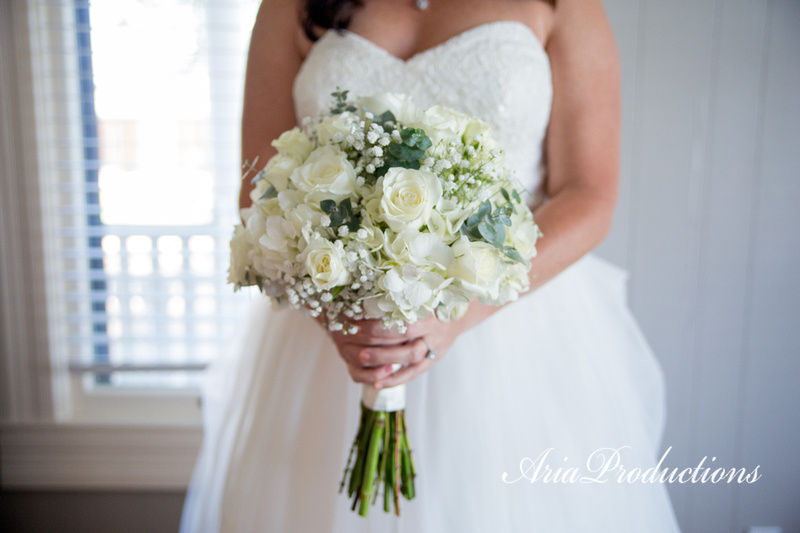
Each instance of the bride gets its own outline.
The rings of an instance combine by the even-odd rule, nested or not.
[[[357,96],[389,91],[407,93],[420,107],[445,104],[489,122],[519,180],[532,192],[534,216],[544,234],[532,265],[531,291],[500,308],[473,303],[464,318],[449,323],[430,318],[410,326],[403,335],[366,320],[356,335],[329,333],[300,311],[272,311],[267,299],[257,299],[236,345],[210,371],[204,398],[205,438],[185,504],[181,531],[370,532],[677,532],[677,526],[664,485],[633,480],[625,473],[655,467],[663,423],[662,372],[625,304],[625,273],[588,253],[604,238],[610,227],[617,188],[620,116],[618,60],[612,34],[599,0],[263,0],[254,27],[247,66],[242,133],[243,159],[265,161],[275,153],[269,142],[301,121],[326,109],[337,85]],[[358,382],[382,388],[408,383],[407,425],[417,468],[417,499],[403,503],[400,519],[374,508],[367,519],[350,512],[350,501],[336,491],[358,423],[360,388]],[[249,205],[250,181],[244,179],[240,204]]]

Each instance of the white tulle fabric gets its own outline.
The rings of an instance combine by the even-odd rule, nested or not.
[[[538,290],[509,305],[461,337],[432,369],[408,385],[407,424],[417,470],[417,499],[402,503],[402,518],[384,514],[377,505],[365,519],[350,511],[350,501],[336,492],[358,422],[361,387],[352,383],[326,332],[298,311],[272,311],[268,300],[258,297],[234,347],[209,370],[204,396],[205,439],[187,497],[181,532],[485,533],[490,532],[670,532],[678,530],[664,486],[659,484],[503,482],[503,473],[518,479],[521,461],[552,449],[549,466],[586,468],[586,460],[596,449],[625,447],[625,467],[653,467],[664,421],[662,373],[626,305],[625,272],[590,254]],[[518,22],[498,22],[478,26],[404,62],[356,34],[329,32],[315,44],[294,84],[297,118],[316,114],[329,106],[330,94],[338,86],[359,94],[389,91],[409,93],[422,107],[439,104],[462,110],[490,122],[520,180],[533,192],[541,181],[541,147],[550,111],[552,90],[548,57],[533,32]]]

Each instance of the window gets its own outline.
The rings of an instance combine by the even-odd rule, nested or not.
[[[36,119],[52,359],[55,367],[56,417],[69,420],[170,422],[199,419],[196,394],[201,369],[225,348],[248,300],[226,284],[228,242],[235,219],[239,180],[239,120],[246,47],[258,2],[254,0],[29,0]]]

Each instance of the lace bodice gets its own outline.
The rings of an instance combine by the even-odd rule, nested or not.
[[[316,115],[330,106],[332,92],[338,87],[350,90],[352,95],[367,95],[379,92],[397,92],[409,94],[420,107],[444,105],[476,116],[493,125],[496,139],[504,149],[508,163],[524,186],[533,192],[541,180],[542,144],[549,118],[552,99],[552,86],[549,60],[537,36],[524,24],[512,21],[503,21],[479,25],[404,61],[355,33],[328,31],[312,48],[295,80],[294,97],[298,119]]]

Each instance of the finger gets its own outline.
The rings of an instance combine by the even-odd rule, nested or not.
[[[342,342],[336,342],[336,347],[343,360],[349,365],[363,367],[374,365],[366,365],[361,361],[360,354],[364,348],[363,346]]]
[[[354,336],[365,336],[377,339],[387,339],[394,342],[383,343],[388,344],[400,342],[411,339],[407,332],[399,333],[395,325],[389,328],[385,328],[381,320],[370,319],[353,322],[358,327],[358,331]]]
[[[434,361],[429,359],[423,359],[423,360],[400,369],[386,377],[382,378],[375,382],[374,387],[380,389],[394,387],[411,381],[426,371],[432,366]]]
[[[358,331],[354,333],[331,332],[331,338],[338,344],[350,344],[364,346],[385,346],[401,344],[409,340],[406,336],[402,336],[398,334],[389,335],[385,334],[375,335],[374,332],[378,330],[371,327],[364,328],[359,327]]]
[[[374,367],[366,367],[348,364],[348,370],[354,382],[361,383],[372,384],[381,379],[390,375],[392,371],[391,365],[386,365]]]
[[[394,364],[412,364],[420,361],[424,359],[428,352],[428,348],[424,341],[420,338],[405,343],[401,345],[389,346],[370,347],[361,350],[359,357],[362,363],[373,366],[375,365]]]

